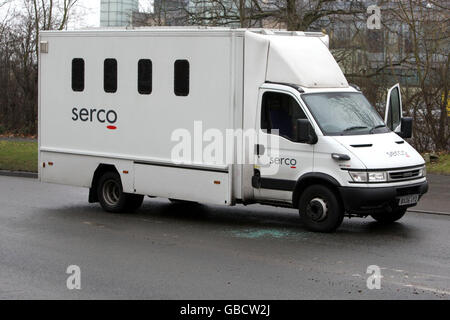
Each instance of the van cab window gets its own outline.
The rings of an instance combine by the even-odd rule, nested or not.
[[[357,135],[389,132],[381,117],[364,96],[363,94],[354,92],[326,92],[324,93],[318,93],[302,94],[302,98],[311,112],[322,131],[326,135]]]
[[[279,135],[290,140],[296,141],[297,128],[296,130],[297,123],[297,119],[306,119],[306,116],[296,100],[291,95],[275,92],[265,92],[262,98],[261,121],[261,129],[267,130],[267,133],[276,133],[272,130],[278,129]]]

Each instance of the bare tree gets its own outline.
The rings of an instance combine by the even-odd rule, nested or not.
[[[367,15],[356,15],[350,18],[342,15],[331,17],[329,26],[324,26],[331,37],[332,51],[350,81],[359,85],[380,113],[384,113],[385,100],[387,89],[397,82],[401,83],[402,89],[404,111],[414,119],[414,132],[413,143],[419,151],[449,150],[449,138],[448,119],[446,108],[448,103],[449,57],[449,2],[433,1],[405,0],[403,1],[380,1],[382,16],[382,30],[368,30],[366,23]]]
[[[406,63],[409,68],[417,71],[417,84],[407,102],[413,107],[408,111],[421,121],[416,128],[422,135],[428,137],[437,150],[449,150],[450,135],[446,107],[448,102],[449,82],[449,43],[450,31],[448,27],[449,23],[450,5],[446,2],[410,0],[396,3],[396,7],[392,9],[392,15],[408,26],[410,33],[410,58]]]
[[[413,0],[406,0],[392,2],[386,1],[382,4],[383,30],[378,33],[382,37],[378,44],[382,49],[384,63],[375,68],[369,68],[367,73],[359,73],[359,77],[365,77],[364,82],[369,82],[373,86],[371,92],[378,92],[379,97],[384,96],[387,87],[397,82],[402,83],[402,88],[404,111],[414,118],[414,135],[413,142],[416,148],[422,151],[433,150],[449,150],[449,144],[450,134],[448,126],[448,118],[446,109],[448,101],[449,83],[449,41],[450,31],[448,27],[449,23],[450,9],[450,2]]]
[[[346,2],[344,7],[340,1],[322,0],[193,0],[188,11],[191,23],[203,25],[236,25],[242,27],[255,27],[280,28],[291,30],[307,30],[327,17],[335,15],[353,15],[364,12],[361,2],[356,0],[351,0]]]
[[[3,21],[0,22],[0,131],[9,131],[14,133],[35,134],[37,127],[37,98],[38,50],[39,46],[38,42],[39,32],[43,30],[64,29],[69,21],[71,10],[78,0],[22,0],[9,0],[0,2],[0,7],[10,5]]]
[[[450,135],[446,108],[449,100],[449,28],[450,6],[449,1],[427,0],[377,1],[382,11],[382,30],[367,30],[366,2],[362,1],[295,0],[150,0],[153,11],[139,13],[137,25],[187,25],[275,28],[308,31],[323,31],[330,35],[332,52],[349,80],[359,85],[379,111],[383,112],[387,88],[397,82],[402,83],[404,111],[415,119],[415,133],[413,142],[419,150],[448,150]],[[34,133],[36,128],[38,36],[41,30],[62,30],[66,28],[77,0],[0,0],[0,7],[11,6],[0,26],[0,125],[9,130]],[[10,4],[22,1],[24,10],[16,10]]]
[[[68,23],[70,15],[71,10],[77,2],[79,0],[62,0],[58,1],[52,0],[25,0],[32,3],[32,11],[34,14],[34,21],[35,35],[38,40],[39,36],[39,30],[61,30],[65,29]],[[35,46],[36,55],[38,55],[38,41],[36,41]],[[30,10],[30,6],[26,5],[27,9]]]

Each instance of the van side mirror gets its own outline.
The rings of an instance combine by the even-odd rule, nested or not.
[[[412,118],[410,117],[404,117],[402,118],[401,119],[401,123],[400,132],[398,132],[398,135],[402,138],[411,138],[412,136]]]
[[[318,138],[316,134],[314,129],[308,119],[297,119],[297,142],[311,144],[316,144],[318,140]]]

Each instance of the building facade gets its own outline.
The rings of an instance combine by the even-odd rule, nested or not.
[[[131,26],[132,24],[133,13],[139,11],[139,0],[101,0],[100,17],[100,27],[122,27]]]

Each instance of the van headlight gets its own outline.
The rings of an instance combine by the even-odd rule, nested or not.
[[[424,166],[421,170],[420,175],[418,176],[425,177],[426,177],[427,171],[426,170],[426,166]]]
[[[387,172],[383,171],[368,172],[358,171],[349,171],[349,173],[351,177],[354,182],[367,182],[371,183],[376,182],[387,182]]]
[[[379,171],[375,172],[368,172],[368,181],[371,182],[386,182],[387,180],[387,172],[382,171]]]
[[[367,172],[352,171],[348,171],[351,177],[354,182],[367,182]]]

